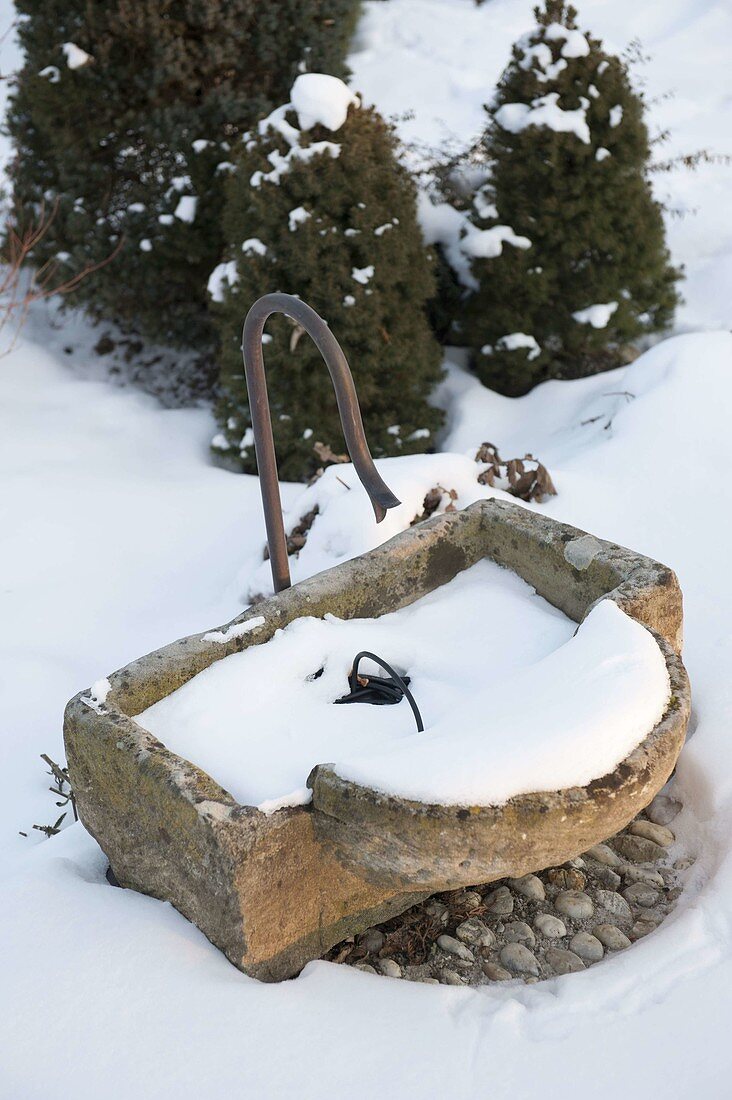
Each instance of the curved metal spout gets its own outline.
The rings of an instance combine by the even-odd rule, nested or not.
[[[282,293],[273,293],[261,297],[250,308],[243,327],[242,346],[256,456],[262,495],[271,566],[275,593],[291,586],[271,419],[264,368],[262,338],[265,322],[271,314],[281,312],[299,323],[316,344],[329,370],[334,387],[339,413],[348,451],[359,478],[371,500],[377,523],[382,521],[388,509],[398,506],[400,502],[378,474],[368,447],[354,383],[345,355],[327,325],[317,313],[298,298]]]

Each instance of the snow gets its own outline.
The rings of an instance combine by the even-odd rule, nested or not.
[[[244,636],[257,630],[264,625],[266,620],[263,616],[256,616],[241,623],[235,624],[223,630],[207,632],[204,636],[204,640],[224,644],[233,639]]]
[[[50,83],[58,83],[60,79],[60,70],[55,66],[47,66],[38,73],[39,77],[44,77],[48,79]]]
[[[184,222],[191,223],[195,220],[197,204],[197,197],[188,195],[183,195],[179,200],[174,213],[175,217]]]
[[[544,36],[547,41],[562,41],[561,56],[566,59],[573,59],[588,56],[590,51],[589,43],[585,35],[580,30],[571,30],[558,23],[552,23],[544,29]]]
[[[516,234],[510,226],[498,225],[482,230],[471,223],[466,214],[445,202],[434,202],[423,190],[418,196],[418,217],[425,243],[442,245],[448,260],[463,285],[470,288],[477,287],[477,281],[471,271],[471,259],[476,258],[493,258],[501,254],[504,243],[522,249],[531,248],[531,242],[527,237]]]
[[[350,105],[359,106],[360,100],[339,78],[319,73],[306,73],[298,76],[291,89],[291,103],[297,114],[301,130],[307,130],[319,124],[332,131],[337,131],[345,123]]]
[[[540,511],[667,561],[679,574],[685,597],[685,652],[694,692],[693,724],[670,789],[686,804],[674,826],[680,852],[698,855],[674,913],[655,934],[584,973],[537,985],[470,990],[393,981],[320,962],[309,965],[298,979],[271,988],[243,976],[168,904],[106,885],[104,854],[79,824],[46,841],[29,826],[58,816],[38,753],[63,761],[61,717],[66,699],[107,672],[169,641],[235,617],[266,570],[258,484],[207,465],[213,423],[206,410],[166,410],[139,393],[103,382],[105,368],[92,351],[99,333],[82,331],[74,317],[35,311],[19,343],[0,363],[0,621],[0,724],[4,794],[0,804],[0,1054],[3,1096],[88,1100],[114,1093],[154,1100],[224,1094],[272,1097],[479,1095],[554,1100],[566,1095],[568,1074],[600,1100],[660,1095],[669,1100],[724,1096],[732,1065],[728,1036],[732,979],[732,707],[729,567],[732,368],[732,224],[720,215],[732,202],[732,173],[721,163],[654,176],[654,190],[685,217],[666,216],[673,259],[687,268],[678,327],[724,331],[683,335],[659,344],[629,367],[593,378],[545,384],[523,399],[503,399],[453,365],[441,389],[450,413],[438,454],[379,463],[385,478],[411,494],[400,515],[377,528],[353,478],[350,491],[327,474],[311,491],[330,498],[292,569],[297,578],[363,551],[407,525],[434,483],[461,490],[459,508],[478,492],[471,455],[486,436],[506,455],[538,454],[560,490]],[[517,38],[532,27],[532,0],[373,0],[367,3],[350,63],[355,88],[397,122],[407,142],[465,145],[481,130],[484,104]],[[645,71],[652,128],[673,130],[663,158],[702,147],[729,153],[732,105],[725,83],[732,15],[725,0],[675,0],[670,5],[584,0],[581,21],[618,53],[637,34],[652,59]],[[303,487],[282,485],[286,515],[299,519]],[[4,75],[17,64],[12,35],[1,43]],[[487,664],[503,641],[492,636]]]
[[[618,104],[611,108],[609,114],[609,123],[612,128],[614,128],[618,126],[622,120],[623,116],[623,106]]]
[[[352,278],[361,285],[367,285],[373,276],[375,271],[374,264],[361,268],[352,268]]]
[[[495,121],[504,129],[512,133],[519,133],[531,126],[548,128],[556,132],[565,133],[573,133],[583,142],[589,145],[591,138],[584,107],[571,110],[562,109],[558,103],[559,93],[549,93],[533,100],[530,105],[519,103],[504,104],[494,114]]]
[[[602,303],[593,305],[572,313],[573,319],[582,324],[587,324],[596,329],[602,329],[606,327],[610,319],[618,307],[618,301],[613,301],[608,303]]]
[[[595,156],[596,161],[601,162],[612,155],[610,151],[605,147],[599,147],[596,151]]]
[[[242,243],[241,250],[248,255],[258,255],[262,256],[266,255],[268,250],[266,245],[258,238],[248,238]]]
[[[502,336],[497,342],[496,346],[501,349],[506,350],[527,350],[527,360],[532,361],[537,358],[541,353],[541,348],[533,335],[517,332]],[[490,345],[486,345],[480,350],[485,354],[491,354],[493,350]]]
[[[299,618],[262,645],[254,645],[215,663],[167,697],[138,715],[136,721],[178,754],[197,762],[240,802],[248,804],[274,803],[297,789],[304,791],[307,778],[314,764],[355,757],[414,742],[414,719],[408,705],[379,708],[376,713],[368,706],[335,706],[333,701],[348,692],[348,674],[355,654],[366,648],[412,678],[410,687],[420,708],[427,731],[442,729],[461,752],[464,702],[474,697],[484,709],[487,696],[503,691],[501,684],[509,674],[533,677],[541,659],[569,639],[576,627],[513,574],[489,562],[480,562],[448,584],[406,608],[376,619]],[[479,725],[490,747],[490,772],[502,766],[485,720]],[[485,655],[496,635],[502,638],[502,649],[486,669]],[[361,671],[368,675],[372,663],[362,662]]]
[[[71,70],[81,68],[93,60],[92,56],[77,45],[72,42],[67,42],[62,45],[62,49],[66,59],[67,67]]]
[[[387,460],[378,466],[405,503],[377,527],[349,467],[333,467],[311,488],[282,486],[288,518],[297,515],[307,493],[329,498],[292,570],[306,575],[388,538],[421,508],[421,495],[436,482],[463,490],[458,508],[480,492],[470,454],[487,433],[507,455],[533,450],[548,465],[560,493],[540,510],[655,556],[677,569],[685,594],[685,657],[694,687],[694,732],[683,752],[672,789],[687,805],[674,827],[684,850],[699,854],[676,910],[655,934],[585,973],[542,984],[473,990],[401,983],[324,963],[309,964],[299,979],[269,988],[243,976],[170,906],[105,884],[106,859],[79,824],[48,840],[16,833],[55,812],[37,754],[63,759],[59,720],[67,697],[108,671],[174,638],[235,616],[260,568],[264,535],[257,482],[206,465],[211,420],[204,410],[169,411],[137,393],[89,380],[94,332],[71,360],[62,351],[66,334],[36,319],[0,369],[0,508],[13,518],[2,549],[2,619],[13,628],[4,634],[0,665],[11,687],[0,695],[5,783],[0,838],[3,1086],[8,1097],[46,1095],[83,1100],[108,1093],[110,1059],[115,1059],[115,1091],[146,1098],[193,1097],[226,1090],[266,1096],[405,1095],[477,1090],[489,1076],[497,1096],[563,1096],[567,1064],[589,1081],[600,1100],[615,1100],[618,1080],[598,1071],[612,1049],[621,1052],[630,1095],[716,1096],[732,1065],[728,1044],[728,992],[732,978],[732,798],[730,593],[726,578],[730,529],[729,484],[698,472],[725,469],[732,458],[727,422],[732,386],[732,335],[686,335],[662,343],[626,369],[573,382],[550,382],[518,401],[492,394],[455,366],[443,386],[450,417],[442,454]],[[506,615],[507,638],[481,618],[482,670],[509,659],[518,641],[537,647],[542,641]],[[49,974],[53,974],[53,1003],[71,1006],[38,1037],[38,1007],[49,1003]],[[552,630],[567,629],[560,615],[546,619]],[[664,474],[664,457],[684,454]],[[351,479],[349,491],[329,472]],[[285,794],[297,799],[301,778]]]
[[[584,785],[611,772],[645,737],[666,711],[670,694],[670,682],[661,651],[649,632],[607,599],[593,609],[572,638],[553,653],[500,679],[467,692],[465,698],[422,734],[416,734],[355,760],[344,747],[334,769],[339,776],[385,793],[425,802],[466,806],[500,805],[517,795]],[[503,634],[503,623],[495,623],[497,634]]]
[[[207,287],[208,293],[215,303],[220,303],[224,301],[225,293],[225,287],[233,287],[239,280],[236,261],[228,261],[218,264],[209,277]]]
[[[311,213],[303,206],[299,206],[289,212],[288,219],[288,223],[290,231],[294,231],[311,217]]]

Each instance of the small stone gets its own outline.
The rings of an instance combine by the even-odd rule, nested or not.
[[[541,880],[535,874],[529,874],[517,879],[509,879],[508,882],[511,888],[518,894],[531,900],[540,901],[544,900],[546,896],[545,887]]]
[[[421,977],[421,978],[414,979],[418,981],[422,984],[440,984],[439,980],[433,977]]]
[[[595,877],[602,885],[611,890],[617,889],[621,882],[621,876],[619,875],[608,866],[600,865],[595,872]]]
[[[667,891],[666,896],[666,900],[670,903],[676,902],[681,895],[683,891],[681,887],[673,887]]]
[[[446,969],[441,972],[440,981],[443,984],[456,985],[461,986],[465,984],[463,980],[457,972],[449,969]]]
[[[493,890],[484,898],[484,902],[488,915],[499,917],[506,917],[512,914],[514,906],[514,900],[509,888],[506,886],[501,886]]]
[[[471,950],[457,939],[447,934],[443,934],[438,937],[437,942],[438,947],[447,952],[466,962],[474,963],[474,956]]]
[[[575,891],[579,891],[583,890],[586,884],[586,877],[580,870],[570,867],[554,868],[548,869],[547,876],[551,884],[565,891],[570,890]]]
[[[552,947],[547,950],[545,959],[556,975],[562,975],[577,972],[585,969],[584,963],[574,952],[561,948]]]
[[[623,835],[615,838],[614,843],[620,854],[633,863],[641,863],[654,862],[665,857],[666,853],[664,848],[653,841],[646,838],[633,835]]]
[[[554,902],[556,910],[563,915],[575,920],[580,920],[592,917],[594,910],[594,906],[590,897],[585,893],[575,890],[565,890],[558,894]]]
[[[471,917],[464,921],[457,927],[455,935],[458,939],[464,943],[487,948],[491,947],[495,944],[496,938],[494,932],[485,925],[479,918]]]
[[[661,920],[645,914],[643,916],[639,916],[633,925],[629,934],[631,941],[634,941],[645,936],[656,929],[661,922]]]
[[[360,962],[353,965],[353,969],[356,969],[364,973],[377,974],[376,969],[371,965],[364,962]]]
[[[607,914],[613,917],[615,921],[628,924],[632,923],[633,917],[632,911],[627,901],[619,893],[609,890],[597,890],[595,896],[598,907]]]
[[[486,977],[493,981],[503,981],[512,979],[512,974],[505,968],[494,962],[487,961],[482,964],[482,970]]]
[[[662,874],[656,871],[642,867],[628,864],[624,870],[624,876],[627,882],[633,883],[637,882],[641,882],[661,887],[665,886],[665,882]]]
[[[545,913],[539,913],[534,921],[534,925],[541,935],[548,939],[560,939],[567,934],[567,930],[563,921],[559,918],[551,914]]]
[[[464,907],[468,910],[472,910],[481,907],[483,904],[483,900],[481,894],[476,891],[470,890],[466,890],[463,894],[461,900]]]
[[[647,908],[653,907],[659,900],[659,896],[658,891],[648,884],[641,882],[637,882],[625,888],[622,892],[624,897],[629,903]]]
[[[631,945],[631,940],[618,928],[614,925],[607,923],[597,925],[593,932],[598,940],[608,949],[614,951],[625,949]]]
[[[382,958],[377,960],[376,965],[381,973],[385,976],[393,978],[402,978],[402,970],[398,963],[393,958]]]
[[[377,954],[383,946],[385,941],[385,936],[380,930],[372,928],[367,930],[360,936],[358,941],[360,946],[369,954]]]
[[[570,942],[570,950],[580,957],[583,961],[591,963],[599,961],[604,956],[604,949],[600,940],[593,935],[585,931],[580,931],[573,936]]]
[[[666,795],[658,794],[646,809],[645,813],[649,820],[655,824],[665,826],[675,819],[682,808],[682,804],[676,800]]]
[[[522,921],[514,921],[506,924],[504,931],[505,938],[508,942],[517,943],[523,943],[531,947],[535,946],[536,938],[534,933],[528,924]]]
[[[670,847],[674,843],[675,839],[674,833],[669,829],[662,825],[656,824],[652,822],[640,819],[633,822],[629,828],[629,832],[635,836],[641,837],[654,842],[660,846],[666,848]]]
[[[612,868],[619,866],[622,862],[618,855],[606,844],[598,844],[587,850],[586,856],[595,860],[600,863]]]
[[[505,968],[515,974],[526,974],[539,975],[539,965],[534,955],[522,943],[507,943],[501,950],[499,954],[500,962]]]

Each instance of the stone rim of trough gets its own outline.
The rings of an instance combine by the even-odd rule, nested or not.
[[[681,595],[675,575],[665,566],[515,504],[492,498],[416,525],[374,550],[317,575],[254,606],[218,630],[190,636],[136,660],[109,677],[110,689],[104,701],[96,704],[89,690],[78,694],[66,707],[64,734],[70,774],[82,822],[102,846],[120,883],[171,902],[241,969],[266,981],[289,977],[341,939],[400,912],[445,885],[444,870],[434,849],[434,877],[426,881],[418,844],[393,845],[404,825],[435,818],[428,807],[352,790],[320,764],[312,771],[313,804],[283,809],[270,816],[238,802],[200,768],[165,747],[131,718],[219,659],[270,639],[276,630],[302,615],[376,616],[408,605],[486,555],[511,568],[578,622],[600,598],[610,598],[656,633],[673,681],[674,708],[620,767],[627,776],[652,772],[629,799],[619,827],[614,820],[561,858],[567,859],[626,824],[666,781],[681,747],[689,713],[689,684],[677,653],[681,643]],[[576,807],[582,800],[574,790],[511,800],[507,814],[523,807],[547,822],[559,806]],[[480,824],[482,845],[497,841],[495,816],[468,815],[468,824]],[[475,862],[448,880],[472,885],[505,874],[484,875]],[[447,829],[466,835],[466,820],[453,814],[455,807],[432,807],[444,812]],[[244,635],[231,629],[264,615],[266,623]],[[361,852],[365,833],[382,833],[381,844]],[[539,868],[515,860],[512,874]],[[616,788],[614,798],[628,793],[626,782]],[[299,908],[291,905],[293,889],[299,892]],[[343,805],[349,806],[350,820],[343,819]]]

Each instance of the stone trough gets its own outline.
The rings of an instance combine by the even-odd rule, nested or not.
[[[400,912],[430,893],[527,873],[568,860],[627,825],[667,782],[682,746],[690,711],[689,683],[681,661],[682,599],[675,573],[655,561],[508,502],[489,500],[418,524],[373,551],[280,592],[223,627],[214,640],[204,634],[184,638],[128,665],[67,704],[64,729],[70,774],[81,819],[103,849],[120,884],[171,902],[244,972],[268,982],[290,977],[334,944]],[[582,787],[518,796],[499,806],[463,807],[414,802],[342,780],[326,762],[316,765],[310,777],[313,803],[268,814],[239,803],[201,769],[166,748],[132,719],[217,661],[250,646],[266,644],[276,631],[301,616],[376,617],[409,605],[485,557],[514,571],[553,605],[579,624],[598,601],[608,599],[650,630],[664,658],[672,686],[667,712],[639,745],[612,772]],[[249,632],[243,624],[261,616],[265,623]]]

